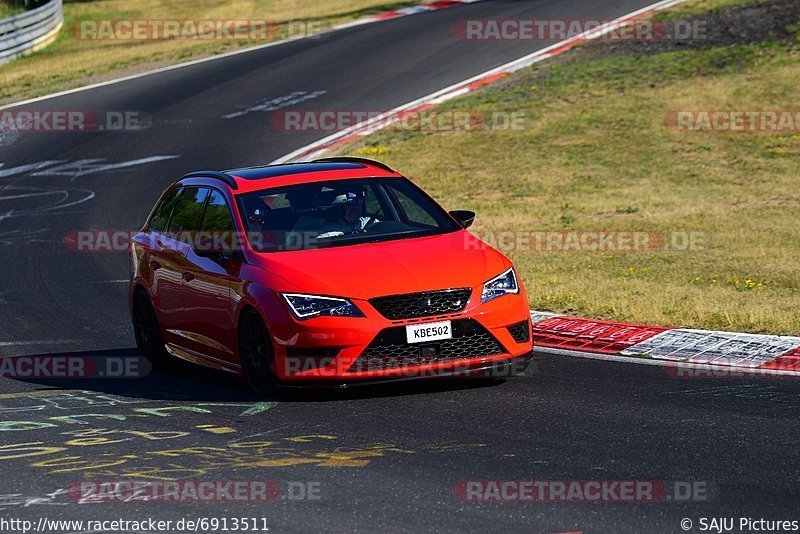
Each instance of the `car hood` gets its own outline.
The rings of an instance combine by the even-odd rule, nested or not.
[[[511,265],[505,256],[484,244],[466,231],[458,231],[444,235],[299,251],[264,253],[259,255],[260,267],[284,279],[301,292],[306,293],[366,299],[378,296],[460,287],[476,287],[500,273]]]

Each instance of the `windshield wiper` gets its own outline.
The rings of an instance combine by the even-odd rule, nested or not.
[[[413,230],[388,234],[370,235],[369,233],[361,234],[351,234],[330,238],[323,241],[323,242],[333,244],[343,244],[367,242],[372,243],[392,240],[404,237],[411,237],[416,234],[422,235],[426,234],[435,235],[435,231],[433,234],[428,228],[424,230]]]

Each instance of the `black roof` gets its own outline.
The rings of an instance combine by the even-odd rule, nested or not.
[[[225,172],[247,180],[256,180],[280,176],[310,172],[363,169],[366,165],[356,162],[336,161],[338,162],[315,162],[295,163],[276,165],[229,170]]]

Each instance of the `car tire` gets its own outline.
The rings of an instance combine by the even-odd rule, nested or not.
[[[137,347],[142,356],[148,360],[153,368],[164,367],[169,356],[165,348],[161,330],[155,310],[145,290],[139,289],[134,292],[133,309],[133,326]]]
[[[261,396],[265,396],[274,392],[279,382],[272,371],[272,364],[274,360],[274,352],[269,332],[264,322],[255,310],[247,310],[242,316],[239,322],[238,337],[240,359],[246,380],[252,391]]]

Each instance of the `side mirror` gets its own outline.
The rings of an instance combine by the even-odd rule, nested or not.
[[[465,229],[470,227],[473,223],[476,216],[476,212],[465,210],[453,210],[448,213]]]

